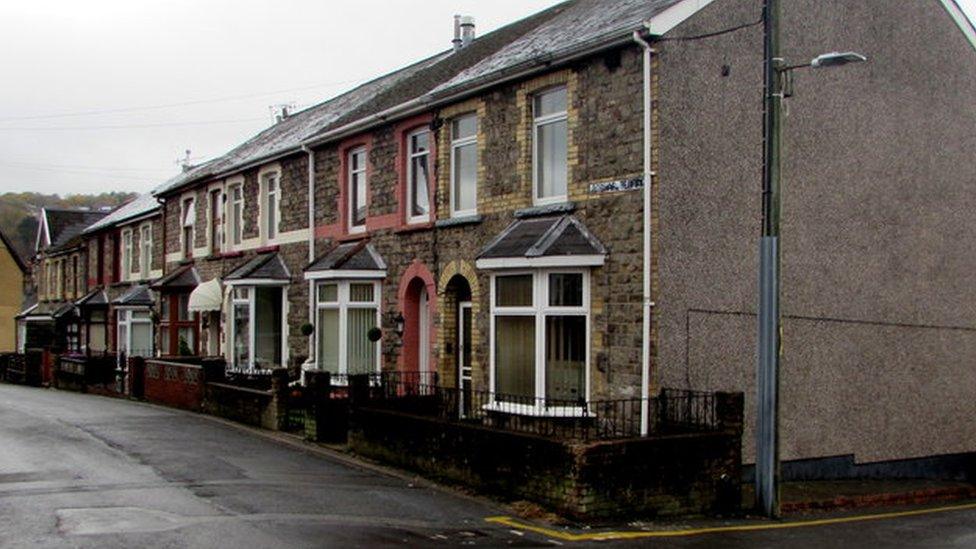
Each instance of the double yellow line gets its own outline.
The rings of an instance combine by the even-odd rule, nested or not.
[[[588,541],[630,540],[634,539],[651,538],[686,537],[708,534],[731,532],[744,532],[787,529],[822,526],[897,518],[976,509],[976,502],[959,505],[895,512],[799,521],[763,523],[673,530],[643,531],[612,531],[577,533],[554,529],[523,522],[508,516],[486,517],[485,522],[502,525],[516,530],[536,533],[556,540],[573,542]]]

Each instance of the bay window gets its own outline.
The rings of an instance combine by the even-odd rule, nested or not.
[[[429,189],[429,161],[430,135],[428,130],[424,129],[409,134],[407,140],[407,195],[409,208],[408,221],[414,223],[429,221],[430,210]]]
[[[153,348],[152,320],[148,309],[118,309],[117,338],[117,349],[120,356],[135,356],[148,357],[152,356]]]
[[[450,196],[451,216],[458,217],[477,214],[477,172],[478,158],[477,143],[478,121],[477,116],[473,114],[456,118],[451,124],[451,150],[450,154],[451,172],[451,191]]]
[[[198,355],[198,313],[189,312],[189,293],[164,293],[161,299],[160,322],[160,351],[162,355],[181,356]]]
[[[586,377],[589,342],[589,304],[588,273],[584,271],[555,271],[544,270],[525,273],[497,274],[493,276],[491,310],[492,324],[493,387],[496,403],[515,404],[514,411],[522,409],[529,413],[578,408],[586,401],[587,390]]]
[[[349,152],[347,159],[347,172],[348,229],[350,233],[364,232],[367,213],[366,195],[368,186],[366,165],[367,159],[366,147],[360,147]]]
[[[567,198],[568,176],[568,132],[567,109],[567,87],[557,87],[538,93],[533,98],[533,165],[534,199],[536,204],[542,204],[563,201]]]
[[[379,310],[380,288],[379,283],[368,281],[329,281],[317,282],[315,297],[316,317],[316,363],[319,369],[337,374],[355,374],[372,373],[379,370],[379,342],[370,340],[370,332],[380,324]]]
[[[256,369],[273,368],[283,366],[283,299],[284,287],[280,286],[232,286],[230,333],[231,339],[231,357],[234,369]]]

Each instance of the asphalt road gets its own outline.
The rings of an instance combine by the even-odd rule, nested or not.
[[[504,509],[486,502],[310,453],[201,416],[120,400],[0,384],[0,547],[249,547],[512,546],[550,546],[570,543],[485,522],[485,517],[507,513]],[[976,547],[976,509],[877,521],[755,532],[733,532],[681,538],[630,540],[613,544],[664,547]]]

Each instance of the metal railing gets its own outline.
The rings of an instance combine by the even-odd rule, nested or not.
[[[435,418],[446,421],[562,439],[599,440],[640,437],[642,409],[646,401],[639,398],[588,400],[572,400],[505,394],[488,391],[439,386],[436,372],[385,372],[337,379],[349,383],[347,390],[351,393],[357,390],[355,384],[361,384],[362,399],[372,407]],[[649,434],[655,435],[718,430],[719,426],[714,393],[666,389],[657,396],[648,399]]]

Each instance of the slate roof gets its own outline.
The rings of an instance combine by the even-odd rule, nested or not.
[[[114,301],[113,304],[123,306],[152,306],[155,302],[148,286],[144,284],[141,284],[133,287]]]
[[[103,289],[99,288],[94,290],[93,290],[81,298],[74,302],[76,306],[103,306],[108,305],[109,301],[107,294]]]
[[[300,150],[301,145],[327,132],[361,120],[412,100],[423,98],[437,85],[450,79],[464,70],[493,55],[514,40],[561,12],[574,1],[535,14],[479,37],[466,47],[456,52],[451,49],[385,75],[329,100],[294,114],[268,128],[224,155],[187,171],[158,188],[154,194],[165,194],[174,192],[199,180],[232,172],[265,159]]]
[[[386,270],[386,264],[372,245],[361,242],[340,244],[318,259],[306,268],[306,272],[310,272],[334,270]]]
[[[570,215],[515,220],[478,254],[478,259],[509,258],[523,257],[527,258],[561,256],[596,255],[606,255],[606,248],[586,228],[578,219]]]
[[[155,289],[166,288],[194,288],[200,284],[201,280],[194,266],[188,265],[180,268],[168,274],[152,283],[151,287]]]
[[[503,75],[523,67],[540,65],[612,40],[630,36],[634,30],[642,29],[644,21],[682,0],[576,0],[556,5],[557,12],[530,32],[523,35],[512,41],[495,53],[438,85],[432,92],[439,95]]]
[[[145,215],[160,209],[160,206],[155,197],[150,193],[146,193],[136,197],[89,226],[82,231],[84,233],[90,233],[119,224],[126,221]]]
[[[334,98],[291,115],[256,135],[220,157],[194,167],[164,183],[154,192],[158,195],[176,191],[195,181],[233,171],[249,164],[293,150],[298,150],[304,140],[351,112],[356,112],[362,105],[370,103],[388,89],[426,67],[444,58],[448,54],[442,53],[375,79]]]
[[[89,226],[107,216],[108,212],[89,210],[50,208],[43,208],[43,214],[46,219],[51,244],[48,250],[55,251],[69,244]]]
[[[71,302],[41,302],[28,307],[18,314],[15,318],[33,317],[49,317],[53,320],[61,317],[73,311],[75,305]]]
[[[257,255],[238,267],[225,277],[225,281],[257,279],[276,280],[290,280],[291,276],[287,268],[277,253],[268,253]]]

